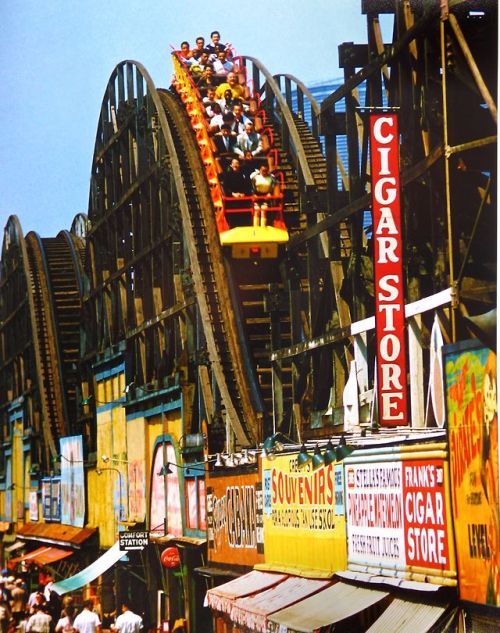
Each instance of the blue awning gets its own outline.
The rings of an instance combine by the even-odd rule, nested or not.
[[[128,553],[120,550],[119,542],[117,542],[100,557],[90,565],[73,576],[52,585],[51,590],[61,595],[80,588],[98,577],[115,564],[119,560]]]

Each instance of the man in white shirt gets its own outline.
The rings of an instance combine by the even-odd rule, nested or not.
[[[80,633],[101,633],[101,623],[99,617],[93,610],[93,605],[92,600],[85,600],[83,603],[83,609],[76,617],[73,623],[73,628]]]
[[[229,72],[232,72],[234,68],[234,63],[227,59],[226,52],[225,50],[218,50],[216,59],[213,62],[214,75],[217,80],[221,83],[225,80]]]
[[[26,625],[26,629],[27,633],[51,633],[53,622],[52,618],[48,612],[47,604],[43,604],[35,606],[35,612],[30,617]]]
[[[123,601],[121,606],[122,612],[116,619],[115,624],[110,628],[114,631],[120,633],[139,633],[143,626],[143,622],[141,617],[131,611],[130,606],[127,601]]]

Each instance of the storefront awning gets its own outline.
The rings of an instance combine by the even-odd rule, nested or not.
[[[72,555],[73,551],[63,550],[55,547],[45,546],[18,557],[16,557],[8,561],[8,568],[14,568],[18,563],[25,562],[29,562],[34,563],[40,566],[50,564]]]
[[[288,575],[282,574],[278,574],[253,570],[249,573],[207,591],[206,602],[209,607],[215,610],[230,614],[233,605],[235,600],[262,591],[278,584],[286,579]]]
[[[128,553],[120,550],[119,542],[117,542],[100,557],[90,565],[73,576],[52,585],[51,589],[60,595],[80,588],[95,579],[106,571]]]
[[[96,532],[95,528],[76,527],[68,525],[56,523],[27,523],[18,527],[17,532],[18,537],[24,540],[35,540],[58,545],[66,545],[78,549],[81,547],[84,542]]]
[[[269,629],[274,633],[278,631],[282,633],[311,633],[317,629],[339,622],[358,613],[379,602],[388,596],[389,592],[358,587],[341,582],[337,583],[315,594],[269,616]]]
[[[387,633],[387,631],[398,631],[398,633],[425,633],[433,626],[446,611],[447,606],[442,606],[427,604],[416,601],[399,598],[395,598],[383,613],[368,630],[367,633]]]
[[[318,592],[330,585],[330,581],[309,579],[293,576],[286,579],[273,587],[260,592],[252,596],[237,599],[234,603],[230,615],[232,621],[237,624],[259,633],[268,633],[268,619],[269,615]]]

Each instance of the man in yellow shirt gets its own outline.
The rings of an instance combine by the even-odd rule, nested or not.
[[[223,83],[218,85],[216,91],[216,99],[223,99],[225,91],[230,90],[232,94],[233,99],[238,98],[244,101],[248,101],[248,91],[247,87],[239,84],[237,76],[234,72],[229,72],[227,76],[227,81]]]

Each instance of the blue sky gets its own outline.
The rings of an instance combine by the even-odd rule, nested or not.
[[[44,237],[55,236],[62,229],[69,229],[75,213],[87,211],[90,171],[99,109],[109,77],[116,64],[127,58],[143,63],[157,87],[169,87],[171,76],[170,45],[178,46],[184,38],[193,43],[197,35],[208,37],[211,30],[220,30],[223,41],[231,41],[238,53],[256,57],[273,73],[292,73],[307,84],[342,76],[338,66],[338,45],[345,41],[366,42],[366,18],[361,13],[361,0],[253,0],[248,3],[189,0],[120,0],[113,2],[98,0],[3,0],[0,4],[1,37],[0,42],[0,228],[4,227],[9,215],[17,214],[25,235],[32,229]]]

